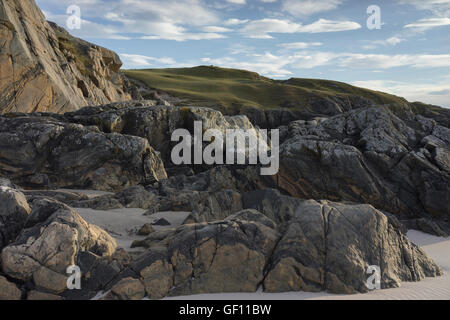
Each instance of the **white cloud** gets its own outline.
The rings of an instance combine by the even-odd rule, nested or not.
[[[226,0],[227,2],[235,4],[246,4],[246,0]]]
[[[244,44],[238,43],[234,43],[236,44],[232,44],[228,49],[229,52],[234,55],[244,54],[245,55],[249,55],[253,53],[254,52],[254,48],[250,46]]]
[[[119,29],[112,25],[104,25],[96,23],[83,19],[81,21],[81,28],[79,29],[69,30],[72,35],[85,39],[94,38],[112,39],[119,40],[128,40],[131,38],[121,34]],[[67,15],[56,15],[46,11],[43,11],[44,14],[47,20],[54,22],[63,28],[67,28],[66,24],[67,22]]]
[[[234,31],[232,29],[216,26],[206,26],[208,27],[204,27],[203,30],[204,31],[208,33],[223,33],[230,32]]]
[[[313,47],[315,47],[323,45],[323,43],[319,42],[296,42],[292,43],[286,43],[278,45],[280,47],[282,47],[286,49],[305,49]]]
[[[422,32],[432,28],[446,26],[450,25],[450,0],[396,0],[401,4],[408,5],[412,5],[416,8],[420,10],[424,10],[432,12],[432,16],[427,17],[406,25],[403,27],[406,28],[411,29],[417,32]]]
[[[282,76],[291,74],[292,70],[299,69],[312,69],[317,67],[330,66],[348,69],[358,69],[372,71],[376,71],[385,70],[398,67],[427,68],[431,68],[450,67],[450,55],[391,55],[350,53],[317,52],[302,51],[291,54],[287,54],[275,55],[268,52],[261,54],[248,53],[245,58],[240,61],[229,57],[214,59],[210,61],[218,65],[233,68],[242,68],[261,73],[267,76],[272,75]]]
[[[131,67],[137,67],[135,68],[146,67],[155,66],[155,63],[157,67],[158,67],[170,65],[174,65],[177,63],[171,58],[167,57],[159,58],[151,57],[143,55],[131,54],[120,54],[120,56],[124,63]]]
[[[422,55],[418,54],[406,55],[393,55],[373,54],[351,53],[316,52],[301,51],[290,57],[293,68],[306,69],[323,66],[335,66],[350,69],[377,70],[385,70],[400,67],[410,67],[419,69],[426,68],[441,68],[450,67],[450,54],[432,55]]]
[[[406,5],[411,5],[415,7],[420,10],[428,10],[432,11],[436,13],[443,12],[450,9],[450,0],[397,0],[398,3]]]
[[[398,67],[428,68],[450,67],[450,54],[432,55],[422,55],[418,54],[408,55],[394,55],[372,54],[357,54],[351,53],[349,54],[339,54],[337,64],[343,67],[373,69],[388,69]]]
[[[428,29],[437,27],[446,26],[450,25],[450,18],[425,18],[413,23],[404,26],[404,28],[417,28],[425,30]]]
[[[314,33],[329,32],[336,32],[352,30],[356,30],[361,28],[361,25],[355,22],[349,21],[334,21],[323,19],[319,19],[319,20],[309,25],[302,27],[300,32]]]
[[[294,55],[291,59],[293,60],[292,65],[293,69],[310,69],[331,64],[333,60],[339,57],[339,55],[335,53],[327,52],[312,52],[314,53],[306,52],[299,52]]]
[[[352,82],[352,85],[389,93],[403,97],[412,102],[418,101],[450,108],[450,84],[447,82],[440,82],[431,84],[427,83],[414,84],[412,83],[384,80],[373,80],[371,81],[358,81]]]
[[[294,33],[298,32],[302,25],[287,20],[271,19],[266,18],[261,20],[256,20],[249,23],[242,29],[242,32],[249,37],[254,38],[272,38],[268,33]]]
[[[386,38],[386,43],[391,44],[389,45],[394,45],[394,46],[406,40],[396,37],[392,37],[387,39]]]
[[[222,39],[227,37],[222,34],[216,33],[191,33],[179,32],[177,33],[168,34],[160,35],[150,35],[141,37],[141,39],[146,40],[172,40],[182,42],[182,41],[195,40],[197,41],[202,40],[207,40]]]
[[[282,10],[294,16],[301,17],[310,15],[321,12],[333,10],[335,9],[345,1],[343,0],[284,0],[282,4]]]
[[[245,19],[244,20],[233,18],[231,18],[227,20],[224,23],[224,24],[229,26],[236,25],[245,24],[251,20]]]
[[[289,20],[271,19],[266,18],[261,20],[255,20],[248,23],[241,31],[244,34],[248,37],[253,38],[269,39],[272,38],[271,33],[312,33],[333,32],[346,31],[359,29],[362,27],[358,23],[350,21],[335,21],[323,19],[320,19],[308,25],[302,25]]]
[[[208,8],[204,1],[200,0],[166,0],[162,3],[156,0],[83,0],[75,3],[81,7],[81,13],[84,20],[91,20],[99,18],[103,19],[111,30],[114,25],[114,33],[110,32],[102,32],[102,27],[97,23],[99,32],[96,33],[100,36],[104,35],[110,38],[112,33],[117,37],[129,34],[137,35],[144,35],[143,39],[164,39],[180,41],[190,40],[215,39],[225,37],[214,32],[199,33],[193,29],[221,23],[217,13]],[[73,4],[73,0],[61,0],[55,5],[55,1],[45,0],[40,0],[39,3],[47,3],[53,7],[58,6],[65,9],[69,5]],[[88,29],[84,33],[83,28],[76,34],[88,34],[95,29]],[[68,16],[63,15],[61,19],[63,26]]]
[[[380,46],[395,46],[400,43],[406,41],[405,39],[394,36],[384,40],[366,41],[364,42],[368,43],[362,47],[367,50],[372,49],[374,49]]]

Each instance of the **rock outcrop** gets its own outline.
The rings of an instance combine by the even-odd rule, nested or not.
[[[209,108],[189,107],[181,107],[173,106],[168,103],[161,101],[147,100],[149,101],[136,101],[124,103],[116,103],[99,107],[87,107],[75,112],[66,113],[64,117],[68,122],[77,123],[87,126],[97,126],[102,132],[113,132],[142,137],[147,139],[152,147],[161,152],[163,160],[167,166],[171,166],[171,153],[172,149],[177,143],[171,141],[172,133],[178,129],[185,129],[190,131],[193,136],[194,130],[194,122],[201,122],[203,131],[210,129],[217,129],[224,135],[226,130],[240,129],[247,130],[253,134],[261,143],[265,143],[262,138],[258,128],[254,126],[245,115],[229,116],[225,116],[220,112]]]
[[[61,122],[49,115],[36,116],[19,114],[8,117],[0,117],[0,174],[8,176],[11,180],[24,187],[45,188],[88,188],[107,191],[116,191],[142,183],[150,183],[166,178],[166,173],[158,152],[151,148],[146,139],[114,133],[105,134],[96,128],[87,127],[77,124]]]
[[[0,6],[0,300],[37,300],[90,299],[104,291],[103,299],[122,300],[159,299],[163,297],[206,293],[247,292],[325,291],[342,294],[367,292],[367,269],[376,265],[381,271],[381,288],[398,287],[402,281],[415,281],[442,275],[442,270],[405,236],[410,227],[444,237],[450,233],[450,134],[448,112],[406,102],[402,108],[375,106],[371,100],[353,95],[346,98],[314,98],[302,112],[288,101],[278,110],[234,110],[238,115],[229,116],[209,108],[175,106],[179,100],[151,91],[130,90],[135,96],[148,95],[154,100],[130,101],[129,82],[120,73],[121,61],[115,53],[76,38],[54,23],[47,22],[34,1],[3,0]],[[215,129],[223,134],[230,129],[251,130],[251,134],[268,148],[259,127],[280,130],[280,170],[275,176],[261,176],[259,165],[176,165],[171,161],[172,132],[183,128],[193,135],[195,121],[201,122],[204,130]],[[118,247],[116,240],[104,230],[85,221],[74,208],[89,208],[106,211],[121,208],[142,208],[152,222],[127,231],[138,239],[132,243],[133,253]],[[82,290],[69,290],[67,280],[69,266],[78,266]],[[113,192],[94,197],[60,188],[101,190]],[[165,211],[185,214],[175,219],[160,214]]]
[[[280,148],[280,171],[273,184],[293,196],[306,199],[327,199],[335,201],[348,201],[371,204],[377,208],[393,213],[402,219],[425,217],[439,220],[449,227],[450,219],[450,160],[450,130],[429,119],[418,116],[408,121],[403,121],[387,109],[376,107],[356,110],[320,121],[297,121],[290,124],[287,138]]]
[[[93,105],[104,104],[116,101],[130,100],[131,96],[126,91],[124,80],[119,71],[122,64],[119,58],[114,52],[73,37],[64,30],[53,23],[47,22],[43,14],[34,1],[6,0],[0,3],[0,114],[12,112],[31,112],[46,111],[59,113],[78,109],[87,105]]]
[[[104,299],[141,299],[144,295],[152,299],[179,295],[222,292],[253,292],[262,287],[266,292],[303,291],[326,291],[336,293],[367,292],[367,267],[375,265],[381,269],[381,288],[397,287],[402,281],[417,281],[442,274],[441,269],[405,237],[402,219],[438,233],[446,228],[448,185],[448,129],[420,116],[405,122],[383,108],[360,109],[319,121],[294,121],[286,128],[282,138],[279,175],[271,177],[260,176],[258,166],[217,166],[175,175],[168,178],[161,158],[156,150],[171,150],[166,140],[177,126],[190,130],[195,119],[201,120],[207,128],[227,129],[236,127],[253,128],[247,117],[225,117],[216,111],[200,108],[181,108],[144,101],[86,108],[62,115],[45,113],[0,115],[0,174],[13,180],[0,179],[2,251],[1,255],[2,285],[16,298],[21,291],[21,299],[92,298],[100,291],[109,292]],[[163,227],[142,228],[143,240],[135,241],[131,247],[144,249],[143,254],[130,256],[123,250],[117,250],[115,241],[104,231],[85,222],[70,206],[108,210],[115,208],[144,208],[148,216],[163,211],[191,212],[180,227],[162,219]],[[79,266],[82,273],[82,291],[69,291],[66,286],[66,267],[73,264]],[[117,193],[90,198],[76,192],[41,190],[60,187],[103,189]],[[15,184],[40,190],[19,191]]]
[[[61,294],[68,291],[67,283],[68,277],[67,268],[79,264],[80,257],[89,254],[101,260],[111,259],[116,251],[117,245],[114,239],[101,229],[84,221],[73,209],[57,201],[41,197],[34,197],[30,202],[31,212],[27,218],[22,230],[1,252],[1,272],[18,283],[26,284],[22,289],[27,290],[39,290],[30,292],[29,298],[39,299],[61,298]],[[0,287],[5,288],[6,299],[18,297],[16,285],[8,282],[0,275]],[[98,277],[95,281],[102,281]]]
[[[117,246],[114,239],[105,232],[97,227],[87,223],[73,210],[69,207],[56,201],[44,198],[36,198],[30,203],[33,209],[24,228],[12,244],[5,247],[1,254],[2,269],[4,273],[13,278],[25,281],[33,279],[36,285],[58,294],[66,289],[66,282],[65,278],[67,267],[75,265],[79,252],[88,251],[102,257],[107,257],[113,254]]]
[[[152,195],[148,197],[146,209],[151,205],[157,210],[164,207],[175,211],[182,206],[188,211],[196,211],[202,201],[196,196],[179,194],[179,190],[216,192],[225,190],[248,191],[266,188],[277,188],[297,198],[338,201],[348,201],[371,204],[378,209],[393,213],[401,220],[422,219],[435,220],[446,234],[450,233],[450,175],[450,140],[449,129],[430,119],[417,115],[405,120],[396,116],[388,108],[370,107],[353,110],[337,116],[308,121],[300,120],[291,122],[288,126],[280,128],[281,143],[280,150],[280,172],[272,177],[261,177],[256,166],[195,167],[197,175],[177,173],[169,180],[160,181],[156,189],[148,190]],[[155,106],[150,102],[136,102],[106,106],[99,108],[87,108],[64,115],[64,121],[99,127],[104,132],[118,132],[146,138],[155,149],[162,152],[162,157],[167,167],[175,168],[169,159],[171,147],[170,134],[176,128],[192,128],[194,120],[201,120],[207,128],[217,128],[221,130],[234,127],[237,122],[241,128],[254,128],[247,118],[225,117],[218,112],[202,108],[178,108],[171,106]],[[155,194],[166,199],[155,202]],[[116,207],[117,201],[110,204]]]
[[[275,191],[251,195],[252,205],[262,210],[249,209],[239,212],[221,221],[195,224],[189,223],[167,234],[167,232],[154,232],[147,239],[135,244],[149,249],[132,266],[144,283],[148,297],[159,298],[164,296],[221,292],[255,292],[261,284],[266,292],[304,291],[342,293],[367,292],[367,267],[374,265],[381,267],[381,288],[399,287],[401,281],[418,281],[426,277],[434,277],[442,274],[440,268],[417,247],[409,242],[404,234],[393,225],[389,218],[369,205],[348,205],[324,201],[302,200],[282,196]],[[273,200],[286,206],[277,208]]]

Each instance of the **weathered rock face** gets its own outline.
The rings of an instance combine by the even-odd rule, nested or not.
[[[186,129],[193,134],[194,124],[195,121],[201,122],[204,131],[211,129],[218,129],[223,135],[227,129],[234,129],[255,130],[254,135],[258,140],[261,136],[258,128],[254,127],[247,117],[243,115],[233,116],[225,116],[220,112],[209,108],[187,107],[180,108],[168,104],[162,105],[161,104],[155,105],[155,101],[150,100],[146,101],[136,101],[124,103],[116,103],[99,107],[89,107],[73,112],[65,114],[64,118],[69,122],[82,124],[86,126],[96,126],[103,132],[113,132],[142,137],[147,139],[152,147],[161,152],[165,164],[169,167],[171,160],[171,153],[172,149],[177,143],[171,142],[172,133],[178,129]]]
[[[176,195],[177,190],[208,191],[234,190],[248,191],[270,187],[278,188],[293,196],[306,199],[326,199],[334,201],[348,201],[371,204],[377,208],[394,214],[400,219],[428,218],[438,220],[445,232],[450,233],[449,201],[450,189],[449,169],[450,165],[449,129],[440,125],[436,121],[411,114],[407,120],[400,119],[387,109],[379,107],[354,109],[338,116],[307,121],[293,121],[289,126],[281,127],[280,168],[279,174],[273,177],[261,177],[256,167],[231,167],[213,168],[206,173],[193,176],[180,175],[173,179],[161,182],[158,192],[161,196],[175,195],[178,199],[174,202],[180,202],[182,195]],[[156,106],[152,100],[108,105],[98,108],[90,107],[62,116],[63,121],[98,127],[101,131],[135,135],[146,138],[154,149],[162,152],[162,157],[167,166],[172,166],[169,155],[173,145],[170,141],[171,133],[178,128],[192,129],[194,120],[201,120],[205,129],[214,128],[221,130],[238,127],[248,129],[254,128],[246,117],[225,117],[220,112],[202,108],[179,108],[168,105]],[[173,197],[166,201],[174,201]],[[117,202],[110,204],[116,206]]]
[[[13,182],[0,177],[0,189],[1,275],[5,274],[8,280],[1,283],[17,297],[15,286],[29,299],[62,297],[70,299],[91,298],[99,291],[111,291],[106,299],[140,299],[144,294],[153,299],[174,295],[221,292],[252,292],[261,286],[268,292],[298,290],[340,293],[366,292],[367,266],[376,265],[381,268],[383,288],[397,287],[401,281],[416,281],[441,274],[439,267],[405,237],[401,220],[409,220],[411,225],[442,235],[449,219],[449,130],[432,120],[417,116],[406,121],[381,108],[354,110],[335,117],[310,121],[295,121],[283,128],[279,175],[271,177],[261,176],[258,166],[218,166],[194,175],[191,168],[180,168],[180,174],[167,178],[162,159],[155,149],[169,156],[171,132],[179,128],[192,129],[193,120],[201,120],[205,129],[254,128],[246,117],[224,117],[221,113],[203,108],[178,108],[155,100],[86,108],[62,115],[42,113],[32,115],[12,114],[0,117],[0,176],[10,177]],[[132,245],[146,249],[140,257],[116,249],[115,241],[105,232],[87,223],[69,206],[107,210],[114,208],[145,208],[148,215],[163,211],[191,212],[182,225],[172,226],[169,221],[163,231],[158,227],[142,230],[149,237]],[[74,192],[41,190],[19,192],[15,184],[30,188],[89,188],[118,192],[93,198]],[[73,263],[82,270],[82,291],[67,292],[65,268]]]
[[[13,243],[4,248],[1,254],[2,269],[4,273],[13,278],[25,281],[33,279],[34,283],[39,287],[54,293],[60,293],[66,289],[66,271],[69,266],[76,265],[77,257],[81,252],[91,252],[101,257],[107,257],[113,254],[117,246],[115,240],[104,231],[93,225],[86,223],[75,211],[63,204],[55,201],[43,198],[37,198],[30,203],[33,209],[23,230]]]
[[[259,212],[253,208],[238,212],[221,221],[196,224],[189,223],[171,232],[154,232],[145,240],[136,244],[149,249],[132,267],[144,283],[149,297],[158,298],[168,295],[177,295],[220,292],[254,292],[261,283],[266,292],[307,291],[326,291],[336,293],[346,293],[367,292],[367,267],[375,265],[381,267],[381,288],[399,287],[401,281],[418,281],[426,277],[440,276],[442,272],[419,248],[409,242],[405,235],[391,223],[389,218],[369,205],[347,205],[325,201],[303,200],[282,196],[272,189],[245,195],[246,205],[259,208]],[[285,207],[277,207],[282,202]]]
[[[18,115],[9,118],[0,117],[0,173],[9,177],[19,185],[37,188],[56,188],[60,187],[79,188],[89,188],[107,191],[117,191],[127,187],[142,183],[150,183],[167,177],[159,153],[155,152],[143,138],[112,133],[104,134],[95,129],[76,124],[64,123],[51,117]]]
[[[47,198],[36,197],[30,201],[32,210],[23,229],[13,243],[2,249],[1,256],[1,270],[10,278],[22,283],[30,283],[26,288],[36,290],[29,293],[28,299],[60,299],[62,294],[68,291],[67,285],[68,275],[66,271],[69,266],[80,265],[80,257],[90,255],[108,265],[108,261],[115,254],[117,245],[114,239],[109,236],[106,232],[95,226],[87,223],[71,208],[61,203]],[[95,281],[104,285],[108,282],[100,277],[95,277]],[[115,276],[112,272],[109,276]],[[15,291],[10,284],[11,290]]]
[[[145,296],[145,288],[143,284],[139,280],[129,277],[122,280],[113,287],[110,294],[112,299],[125,300],[142,300]]]
[[[237,220],[235,221],[224,221],[206,224],[192,224],[183,226],[154,247],[149,243],[150,249],[132,267],[140,274],[146,288],[147,295],[152,298],[159,298],[169,295],[180,295],[200,293],[235,292],[254,292],[263,279],[266,258],[274,248],[278,235],[276,231],[258,223]]]
[[[279,225],[283,235],[276,248],[271,258],[271,269],[264,281],[265,290],[271,292],[298,291],[326,291],[336,293],[344,293],[367,292],[367,267],[375,265],[381,268],[381,288],[390,288],[399,286],[402,281],[418,281],[426,277],[441,275],[442,273],[438,266],[428,259],[420,249],[408,241],[405,235],[393,226],[387,217],[369,205],[346,205],[324,201],[318,202],[312,201],[305,201],[297,206],[293,216],[288,222]]]
[[[30,300],[51,300],[91,298],[99,291],[104,289],[125,267],[130,261],[128,254],[122,249],[117,249],[116,241],[103,230],[86,222],[73,209],[62,203],[39,195],[29,195],[27,201],[24,195],[14,188],[10,182],[2,179],[1,196],[2,214],[11,213],[10,218],[16,216],[21,218],[17,224],[13,220],[6,226],[16,226],[14,234],[4,232],[4,225],[0,225],[2,234],[9,237],[5,247],[0,247],[0,300],[15,300],[23,298]],[[82,290],[68,291],[68,277],[67,270],[68,266],[79,266],[81,271]]]
[[[279,188],[296,197],[305,198],[353,201],[359,203],[369,203],[380,209],[396,214],[399,218],[426,217],[437,219],[448,225],[450,208],[450,176],[448,155],[450,151],[449,139],[450,129],[438,125],[435,121],[418,116],[406,123],[384,108],[368,108],[354,111],[341,115],[319,121],[297,121],[290,124],[287,138],[280,148],[280,171],[273,183]]]
[[[125,92],[124,81],[119,71],[122,64],[119,58],[115,53],[71,36],[66,31],[52,23],[48,23],[40,9],[36,6],[35,1],[6,0],[0,2],[0,114],[11,112],[29,112],[44,111],[61,112],[75,110],[87,105],[104,104],[115,101],[130,100],[131,96]]]

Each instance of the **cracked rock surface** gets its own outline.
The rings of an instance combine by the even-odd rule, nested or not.
[[[0,117],[0,174],[7,176],[16,183],[24,187],[45,188],[88,188],[107,191],[116,191],[142,183],[150,183],[167,177],[164,166],[158,153],[143,138],[112,133],[106,134],[94,129],[77,124],[61,122],[50,116],[17,115],[12,117]]]
[[[79,39],[73,37],[62,28],[51,22],[47,22],[44,15],[33,0],[9,0],[0,2],[0,91],[2,95],[0,102],[0,114],[12,112],[65,112],[78,109],[89,104],[105,104],[111,102],[131,99],[131,95],[127,91],[125,81],[119,71],[122,64],[118,55],[111,51]]]
[[[266,190],[281,202],[287,203],[284,216],[273,216],[273,208],[264,201],[268,198],[251,195],[255,200],[252,205],[262,211],[249,209],[236,213],[225,220],[206,223],[187,224],[170,232],[154,232],[147,239],[136,244],[149,250],[132,266],[146,284],[147,293],[157,299],[163,296],[223,292],[255,292],[260,284],[266,292],[307,291],[317,292],[324,291],[349,294],[368,291],[366,269],[372,265],[380,265],[382,274],[382,288],[398,287],[401,281],[418,281],[426,277],[434,277],[442,274],[440,268],[417,247],[408,241],[405,235],[393,225],[386,216],[369,205],[347,205],[325,201],[301,200],[279,195],[275,190]],[[161,288],[161,275],[165,275],[164,286]]]

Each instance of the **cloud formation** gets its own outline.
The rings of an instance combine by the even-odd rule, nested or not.
[[[345,1],[343,0],[284,0],[282,6],[282,10],[287,13],[294,16],[299,17],[303,17],[322,12],[333,10],[337,8]]]
[[[245,36],[250,38],[269,39],[273,38],[271,34],[276,33],[284,33],[288,34],[299,33],[322,33],[348,31],[360,29],[361,25],[355,22],[349,21],[335,21],[323,19],[320,19],[308,25],[303,25],[289,20],[275,19],[262,19],[249,22],[241,31]]]

